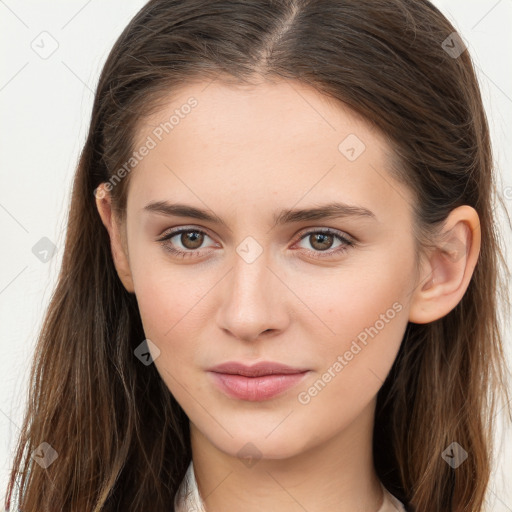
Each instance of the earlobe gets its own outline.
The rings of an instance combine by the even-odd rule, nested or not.
[[[105,184],[101,184],[95,191],[96,201],[97,208],[102,221],[109,234],[111,246],[111,250],[114,264],[119,277],[124,286],[129,293],[134,293],[134,288],[132,276],[127,253],[127,247],[123,244],[123,240],[121,232],[121,228],[112,213],[110,192],[105,189]]]
[[[423,265],[421,276],[412,295],[408,321],[421,324],[432,322],[445,316],[456,307],[467,290],[477,262],[480,249],[481,239],[479,218],[477,213],[472,207],[465,205],[453,210],[448,217],[439,238],[439,243],[431,250]]]

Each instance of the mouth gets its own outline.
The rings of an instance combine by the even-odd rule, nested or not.
[[[262,401],[270,399],[285,392],[303,380],[310,370],[305,368],[296,368],[273,362],[261,362],[251,366],[236,362],[228,362],[209,369],[208,372],[216,386],[223,392],[232,398],[248,401]]]

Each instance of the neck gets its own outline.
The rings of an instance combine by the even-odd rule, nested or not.
[[[375,400],[356,418],[357,419],[335,436],[291,457],[282,459],[270,459],[262,458],[251,465],[245,465],[241,459],[217,449],[191,422],[191,442],[194,471],[199,491],[208,512],[234,511],[257,512],[263,510],[285,512],[350,512],[354,511],[377,512],[383,501],[382,487],[374,469],[372,443]]]

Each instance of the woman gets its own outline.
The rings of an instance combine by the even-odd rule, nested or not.
[[[497,308],[500,250],[494,226],[492,161],[487,122],[470,56],[451,24],[430,2],[383,0],[370,2],[285,0],[177,1],[152,0],[136,15],[115,44],[102,71],[95,98],[89,134],[76,172],[61,274],[42,329],[33,370],[33,388],[9,488],[7,510],[19,480],[18,502],[23,511],[65,510],[350,511],[386,512],[396,510],[437,511],[482,510],[490,471],[492,422],[499,390],[506,396]]]

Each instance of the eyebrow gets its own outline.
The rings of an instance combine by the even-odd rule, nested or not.
[[[364,217],[376,220],[376,216],[373,212],[366,208],[359,206],[336,202],[332,202],[324,205],[303,209],[285,209],[273,214],[274,225],[283,225],[300,222],[333,218],[356,217]],[[148,204],[142,210],[152,212],[169,216],[188,217],[213,223],[228,227],[224,221],[210,210],[205,210],[188,205],[179,203],[170,203],[166,201],[156,201]]]

